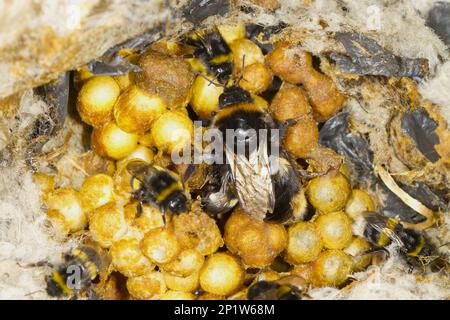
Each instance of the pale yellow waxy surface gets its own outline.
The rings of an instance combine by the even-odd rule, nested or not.
[[[185,277],[199,271],[203,264],[205,260],[204,256],[200,254],[197,250],[193,249],[186,249],[181,252],[176,259],[169,263],[162,266],[162,269],[168,273],[172,274],[176,276]]]
[[[296,264],[310,262],[316,259],[319,255],[323,247],[323,243],[319,233],[315,225],[310,222],[299,222],[290,226],[288,230],[288,243],[286,251],[286,257],[287,261]]]
[[[87,216],[83,210],[82,207],[78,192],[70,188],[60,188],[50,193],[46,200],[48,210],[47,214],[53,225],[60,231],[64,233],[70,233],[82,230],[87,226],[88,221]]]
[[[352,265],[352,260],[347,254],[340,250],[325,250],[313,264],[312,275],[314,284],[317,286],[337,286],[343,283],[351,273]]]
[[[333,212],[335,213],[320,214],[314,222],[321,237],[323,242],[324,246],[329,249],[342,249],[346,247],[350,242],[352,237],[352,220],[343,212]]]
[[[162,273],[156,271],[152,271],[144,275],[136,277],[128,278],[126,286],[129,292],[133,298],[141,300],[153,300],[158,299],[160,295],[164,294],[167,290],[166,284],[165,284]]]
[[[159,299],[162,300],[195,300],[196,298],[197,297],[193,294],[194,293],[169,290],[165,293],[159,296]]]
[[[83,122],[96,127],[100,126],[108,122],[112,117],[113,108],[116,101],[120,94],[120,88],[117,82],[112,77],[104,76],[97,76],[89,79],[83,86],[79,93],[77,103],[77,109]]]
[[[191,119],[183,113],[175,111],[171,111],[163,114],[153,125],[151,131],[153,141],[155,146],[159,149],[169,154],[183,150],[183,148],[191,144],[194,130],[193,123]]]
[[[163,214],[159,209],[154,206],[150,205],[142,205],[142,213],[138,218],[137,213],[137,203],[136,202],[128,204],[124,207],[125,217],[128,223],[132,226],[136,228],[144,234],[148,232],[153,229],[160,228],[164,226]]]
[[[232,23],[224,25],[221,25],[217,26],[217,30],[218,28],[220,34],[226,43],[229,45],[234,41],[240,39],[242,39],[246,37],[246,31],[244,23],[238,22],[234,23]]]
[[[128,163],[132,160],[141,160],[147,162],[147,163],[151,163],[154,158],[155,155],[153,151],[149,148],[145,146],[141,145],[139,145],[133,152],[126,157],[118,161],[117,162],[117,168],[122,167]]]
[[[138,133],[142,134],[150,129],[154,121],[158,119],[167,109],[163,100],[158,95],[148,95],[145,91],[134,85],[121,94],[114,107],[114,117],[119,128],[129,133]]]
[[[144,238],[141,243],[141,247],[142,251],[146,257],[150,259],[153,263],[158,264],[163,264],[168,263],[172,261],[176,258],[180,251],[180,246],[175,236],[171,231],[164,228],[157,228],[151,230],[145,234]]]
[[[37,173],[33,174],[33,181],[38,187],[42,194],[46,197],[48,193],[52,191],[54,189],[55,183],[55,177],[44,173]]]
[[[134,77],[133,73],[130,72],[130,73],[120,76],[115,76],[113,77],[114,79],[118,84],[121,90],[122,91],[123,91],[130,87],[134,82]]]
[[[370,263],[372,258],[372,254],[365,254],[371,247],[369,243],[364,239],[360,237],[354,236],[352,240],[348,246],[343,250],[346,253],[351,256],[353,264],[352,271],[360,271],[367,267]]]
[[[248,39],[239,39],[234,41],[230,45],[230,49],[232,50],[233,56],[234,66],[236,74],[241,74],[243,62],[244,61],[244,67],[251,65],[258,62],[262,63],[266,62],[264,56],[260,48],[254,43]],[[244,60],[245,55],[245,62]]]
[[[83,183],[79,191],[80,196],[83,207],[86,211],[90,211],[94,209],[98,208],[114,200],[114,183],[112,177],[105,174],[97,174],[88,177]]]
[[[129,238],[125,239],[122,239],[114,243],[111,247],[109,252],[111,256],[113,265],[115,269],[127,277],[133,277],[142,275],[152,270],[154,267],[146,257],[142,253],[140,246],[140,240],[136,238]]]
[[[94,75],[87,67],[86,67],[84,67],[77,70],[77,78],[78,80],[83,82],[95,76]]]
[[[101,247],[108,248],[116,241],[120,240],[128,231],[128,227],[124,215],[123,208],[116,206],[115,203],[110,203],[95,210],[93,215],[90,220],[89,229],[92,237]]]
[[[177,291],[188,292],[194,292],[198,289],[199,285],[199,272],[192,273],[192,274],[186,277],[181,277],[173,275],[167,272],[162,272],[166,284],[169,289]]]
[[[309,182],[306,190],[306,194],[309,202],[318,210],[322,212],[334,212],[343,210],[351,193],[350,183],[343,174],[339,173],[334,175],[327,175],[315,178]]]
[[[138,144],[138,135],[126,132],[122,130],[114,123],[109,123],[102,127],[94,129],[92,136],[92,142],[94,150],[100,155],[108,157],[117,160],[119,160],[126,157],[130,154],[137,148]]]
[[[200,118],[205,119],[212,119],[212,112],[217,112],[219,109],[219,96],[223,93],[224,87],[215,85],[215,84],[210,82],[202,76],[197,76],[193,86],[192,93],[191,101],[190,101],[194,111]],[[215,81],[212,77],[208,77],[211,81]]]
[[[242,285],[244,280],[245,271],[238,259],[227,253],[215,253],[207,259],[200,272],[200,285],[203,290],[209,293],[228,296],[238,291]]]
[[[351,218],[355,220],[359,218],[363,212],[370,211],[374,211],[375,207],[374,203],[372,199],[365,191],[357,189],[353,189],[350,197],[345,207],[345,211]]]

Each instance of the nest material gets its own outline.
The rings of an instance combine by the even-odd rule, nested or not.
[[[420,83],[420,92],[423,97],[437,104],[434,111],[450,124],[450,109],[448,91],[449,62],[441,64],[439,61],[449,59],[446,47],[426,25],[424,20],[411,4],[400,1],[334,1],[313,1],[283,1],[281,8],[273,14],[268,14],[256,7],[254,13],[231,12],[224,17],[211,17],[204,21],[206,25],[238,19],[251,22],[272,25],[283,21],[293,26],[278,36],[300,40],[303,48],[319,57],[325,57],[329,51],[344,52],[342,45],[332,37],[332,32],[343,31],[355,31],[368,34],[382,45],[400,56],[429,59],[431,78]],[[1,170],[0,215],[0,274],[6,274],[0,280],[0,298],[14,298],[25,299],[46,297],[43,272],[46,268],[24,269],[16,265],[54,259],[74,243],[58,241],[46,225],[37,188],[33,183],[27,162],[26,143],[23,139],[31,123],[49,108],[28,89],[12,101],[18,112],[12,112],[10,108],[0,110],[7,117],[0,120],[0,148],[4,152],[13,140],[13,147],[3,154],[4,161]],[[423,169],[411,172],[391,147],[389,127],[393,114],[409,110],[398,90],[381,78],[359,78],[337,82],[341,89],[350,97],[347,110],[350,114],[351,129],[358,134],[368,136],[376,165],[385,165],[388,171],[405,183],[411,182],[411,175],[418,180],[447,191],[449,178],[444,161],[437,163],[427,163]],[[343,292],[330,288],[317,289],[310,293],[312,297],[320,299],[332,299],[378,298],[399,299],[445,298],[450,295],[448,278],[437,276],[424,281],[399,269],[397,257],[392,256],[384,266],[372,266],[369,270],[356,275],[358,282]],[[55,151],[59,147],[67,145],[66,152],[55,153],[53,158],[42,158],[36,164],[44,167],[51,165],[56,166],[63,177],[59,185],[70,183],[79,186],[88,172],[88,165],[84,163],[86,149],[83,143],[84,129],[77,120],[72,118],[67,121],[65,128],[46,145],[47,150]],[[378,8],[381,20],[381,29],[375,31],[367,22],[368,8],[374,5]],[[444,212],[444,218],[439,228],[431,232],[436,239],[448,239],[449,225],[448,212]],[[176,37],[193,27],[190,23],[179,23],[172,33]],[[336,79],[336,73],[324,63],[321,70]],[[31,87],[36,83],[25,76],[21,87]],[[100,56],[105,48],[99,47],[96,53]],[[70,131],[72,135],[69,141],[64,141]]]

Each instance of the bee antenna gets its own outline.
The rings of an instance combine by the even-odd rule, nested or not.
[[[203,78],[209,82],[209,83],[214,85],[217,86],[221,87],[225,87],[225,86],[219,83],[217,83],[213,81],[198,71],[197,70],[193,70],[194,73],[199,76]]]
[[[45,290],[41,290],[43,289],[39,290],[38,290],[30,292],[24,295],[26,296],[30,296],[37,293],[41,292],[45,292]]]
[[[446,242],[448,243],[445,243],[439,246],[439,248],[446,246],[449,246],[450,244],[450,242]]]
[[[241,70],[241,74],[237,82],[237,84],[238,86],[240,82],[243,78],[243,74],[245,66],[245,53],[243,56]]]

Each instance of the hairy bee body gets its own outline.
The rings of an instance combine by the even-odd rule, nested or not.
[[[279,144],[279,133],[277,125],[268,113],[252,103],[233,103],[219,111],[213,120],[213,126],[221,132],[225,149],[226,164],[218,165],[212,170],[216,173],[215,188],[204,197],[203,203],[207,211],[214,214],[226,212],[230,210],[239,202],[243,209],[256,219],[274,222],[286,222],[291,216],[292,210],[291,201],[300,189],[299,179],[296,171],[290,162],[287,155],[281,148]],[[230,138],[230,130],[234,136]]]
[[[132,189],[134,190],[133,197],[139,204],[138,210],[142,210],[141,204],[150,204],[159,208],[163,213],[168,212],[176,214],[182,213],[188,211],[188,198],[182,183],[175,173],[161,167],[149,164],[143,161],[136,160],[131,162],[127,165],[127,169],[132,176],[131,183]]]
[[[95,247],[84,245],[74,249],[64,257],[65,262],[45,278],[47,285],[46,290],[49,296],[56,297],[69,296],[76,297],[81,293],[85,293],[91,298],[95,298],[96,296],[93,290],[93,281],[99,276],[101,271],[105,268],[105,261],[100,252]]]
[[[240,69],[234,64],[242,60],[241,73],[245,70],[246,52],[240,57],[236,51],[243,50],[244,47],[256,54],[259,58],[263,57],[259,49],[251,43],[250,48],[246,41],[241,42],[242,49],[230,49],[237,40],[233,41],[229,47],[220,32],[219,31],[193,33],[184,43],[194,47],[193,58],[200,60],[204,68],[201,71],[214,76],[220,84],[208,80],[212,85],[225,86],[218,99],[218,111],[213,114],[212,127],[220,131],[224,148],[223,162],[212,165],[210,169],[209,183],[205,185],[202,198],[202,203],[205,210],[214,215],[225,213],[232,210],[238,203],[245,211],[256,219],[274,222],[286,222],[291,216],[293,199],[300,189],[300,182],[296,171],[292,165],[286,152],[282,150],[280,144],[279,127],[268,112],[256,104],[251,93],[239,85],[243,76],[239,79],[230,79],[234,72]],[[271,33],[276,33],[275,29],[252,28],[252,35],[261,34],[264,30],[267,39]],[[229,138],[230,130],[233,136]]]
[[[384,248],[394,243],[398,246],[399,250],[409,261],[416,260],[425,261],[429,258],[436,256],[436,249],[423,234],[414,230],[405,228],[403,227],[398,219],[386,217],[374,212],[365,212],[363,216],[356,224],[355,232],[365,238],[375,246]]]
[[[220,83],[226,83],[232,74],[233,66],[230,49],[226,43],[217,31],[196,33],[192,35],[185,40],[185,43],[194,48],[192,55],[197,59],[198,59],[205,69],[207,73],[215,76]]]
[[[277,282],[278,281],[267,281],[263,280],[257,282],[253,284],[248,288],[247,295],[247,300],[301,300],[302,298],[300,290],[294,286]]]

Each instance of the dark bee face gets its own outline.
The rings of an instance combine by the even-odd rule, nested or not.
[[[187,205],[187,201],[188,201],[186,196],[182,191],[178,191],[173,193],[168,197],[167,197],[163,203],[163,204],[167,209],[169,211],[175,214],[180,214],[186,212],[187,212],[188,208]]]
[[[224,92],[220,95],[219,100],[219,108],[222,109],[229,106],[240,103],[244,103],[245,102],[250,103],[254,102],[249,92],[237,85],[232,85],[234,86],[225,87]]]
[[[224,62],[226,63],[216,64],[211,64],[210,66],[210,70],[212,74],[216,77],[219,82],[223,84],[227,82],[230,77],[232,73],[233,65],[231,62]]]
[[[62,289],[56,282],[52,277],[48,276],[46,279],[46,291],[49,296],[54,297],[59,297],[63,295],[63,291]]]

